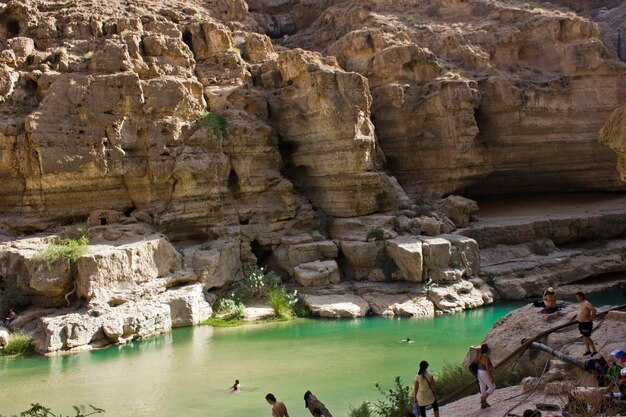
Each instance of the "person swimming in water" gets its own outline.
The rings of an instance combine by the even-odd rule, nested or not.
[[[233,385],[230,389],[231,393],[234,393],[239,392],[240,388],[240,383],[238,379],[236,379],[234,384]]]
[[[406,338],[401,340],[400,343],[414,343],[413,339],[412,341],[409,337]]]

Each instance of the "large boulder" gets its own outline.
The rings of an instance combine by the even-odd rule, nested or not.
[[[443,215],[452,220],[457,227],[467,227],[471,218],[478,212],[479,208],[477,202],[460,196],[451,195],[437,202],[437,210]]]
[[[417,297],[406,294],[393,294],[365,293],[362,297],[368,302],[373,313],[377,315],[392,317],[397,316],[424,317],[432,317],[435,313],[435,307],[433,303],[425,297]]]
[[[341,241],[341,251],[346,261],[345,267],[343,271],[348,278],[359,280],[368,278],[374,269],[377,268],[379,256],[384,252],[384,242],[378,242],[346,241]]]
[[[77,261],[76,290],[78,296],[93,303],[102,302],[107,302],[116,294],[132,293],[140,290],[143,285],[159,278],[164,278],[175,273],[182,268],[182,256],[169,242],[165,236],[159,235],[152,235],[138,241],[122,244],[118,246],[104,245],[94,245],[90,247],[90,252],[82,257]]]
[[[340,282],[340,277],[337,263],[333,260],[328,260],[324,261],[317,261],[301,264],[294,268],[294,276],[296,281],[301,285],[305,287],[314,286],[319,286],[331,284],[336,284]]]
[[[350,293],[345,295],[309,295],[305,296],[305,301],[313,313],[321,317],[336,318],[352,318],[365,316],[369,310],[369,304],[361,297]]]
[[[178,327],[195,325],[207,319],[212,313],[211,307],[205,298],[202,285],[197,283],[168,290],[159,296],[159,301],[169,306],[172,327]]]
[[[36,326],[32,335],[34,349],[41,353],[48,353],[61,350],[87,350],[117,343],[124,343],[133,339],[140,339],[168,331],[172,328],[169,306],[158,302],[142,301],[136,303],[130,302],[111,308],[104,306],[100,309],[91,311],[81,310],[74,312],[53,314],[36,319]]]
[[[422,280],[423,261],[422,242],[416,238],[403,236],[386,242],[386,250],[398,267],[404,280],[418,282]]]
[[[220,239],[196,246],[189,247],[183,250],[185,258],[185,266],[198,275],[198,279],[207,291],[213,288],[220,288],[242,276],[242,270],[240,241],[236,239]]]

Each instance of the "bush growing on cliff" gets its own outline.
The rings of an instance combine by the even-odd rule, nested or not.
[[[434,375],[436,381],[435,394],[437,398],[442,398],[460,389],[476,378],[471,373],[460,364],[455,364],[445,363],[442,368],[442,370]]]
[[[265,267],[256,267],[244,275],[242,282],[243,287],[242,289],[243,297],[247,300],[261,299],[267,297],[270,290],[278,286],[279,279],[273,271],[267,271]]]
[[[293,309],[298,299],[296,291],[289,293],[281,286],[275,286],[268,291],[268,302],[270,306],[274,311],[275,315],[280,318],[289,318],[293,316]]]
[[[220,299],[216,302],[214,310],[216,314],[220,315],[220,319],[221,318],[228,321],[235,320],[241,320],[244,316],[244,312],[245,306],[241,300],[233,293],[229,297],[225,297]]]
[[[296,303],[294,304],[293,309],[294,314],[298,317],[309,317],[313,315],[313,313],[309,306],[306,303],[302,297],[298,296],[297,299]]]
[[[227,133],[227,124],[225,118],[221,115],[217,113],[209,111],[205,111],[202,115],[200,119],[200,124],[204,127],[210,127],[215,134],[223,138]]]
[[[401,378],[398,375],[395,379],[394,386],[391,388],[385,389],[378,383],[375,384],[375,388],[383,397],[373,404],[372,405],[375,413],[381,417],[404,417],[412,408],[412,404],[410,396],[412,391],[409,386],[402,384]]]
[[[30,349],[32,338],[21,331],[17,331],[9,334],[8,342],[4,349],[0,350],[0,356],[9,356],[22,354],[27,353]]]
[[[369,405],[369,402],[365,401],[365,402],[361,403],[361,405],[355,408],[351,407],[350,405],[349,410],[348,417],[372,417],[372,412]]]
[[[384,230],[381,228],[376,227],[369,230],[366,237],[367,241],[372,240],[378,241],[383,240],[384,236]]]
[[[87,236],[84,235],[77,239],[68,238],[60,240],[56,243],[52,243],[45,249],[39,252],[36,256],[37,259],[41,259],[47,266],[49,268],[58,261],[65,260],[72,264],[74,263],[88,251],[88,246],[89,242]]]
[[[20,413],[20,417],[85,417],[90,416],[96,414],[104,413],[106,411],[92,405],[88,406],[92,409],[89,411],[87,411],[85,406],[73,406],[74,410],[76,414],[72,416],[66,415],[61,414],[63,413],[55,414],[51,409],[37,403],[35,404],[31,404],[31,408],[27,410]],[[0,417],[4,417],[1,414]],[[13,417],[18,417],[14,415]]]

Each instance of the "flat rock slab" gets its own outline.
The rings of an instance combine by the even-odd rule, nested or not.
[[[369,310],[369,305],[367,301],[360,296],[347,294],[349,295],[311,295],[305,297],[305,301],[313,313],[321,317],[334,318],[352,318],[365,316]]]
[[[274,310],[270,307],[257,306],[253,307],[246,307],[244,310],[244,320],[249,321],[254,321],[274,317],[275,315]]]

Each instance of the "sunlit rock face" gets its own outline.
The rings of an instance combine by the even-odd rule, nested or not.
[[[410,196],[426,196],[460,192],[476,195],[503,193],[622,189],[623,185],[614,169],[615,155],[597,142],[597,133],[611,112],[623,102],[625,66],[620,60],[617,30],[623,25],[624,5],[609,1],[590,7],[588,2],[560,1],[550,3],[464,1],[452,0],[416,4],[410,1],[316,2],[320,17],[306,27],[282,40],[283,46],[313,49],[334,56],[342,68],[360,73],[368,78],[373,97],[372,116],[381,147],[387,158],[389,168]]]
[[[317,54],[299,50],[275,52],[268,37],[260,34],[244,2],[190,3],[181,9],[177,2],[143,3],[116,6],[97,1],[83,2],[71,8],[60,8],[41,0],[3,5],[2,55],[0,72],[1,122],[0,194],[3,198],[0,213],[12,228],[24,231],[42,230],[53,224],[87,217],[92,210],[145,211],[162,232],[175,239],[200,238],[233,235],[241,224],[253,241],[259,234],[276,243],[282,230],[291,228],[291,223],[311,222],[310,202],[333,215],[347,217],[394,209],[403,193],[395,180],[380,172],[383,158],[376,141],[370,116],[371,96],[366,78],[343,70],[335,62],[321,63]]]

